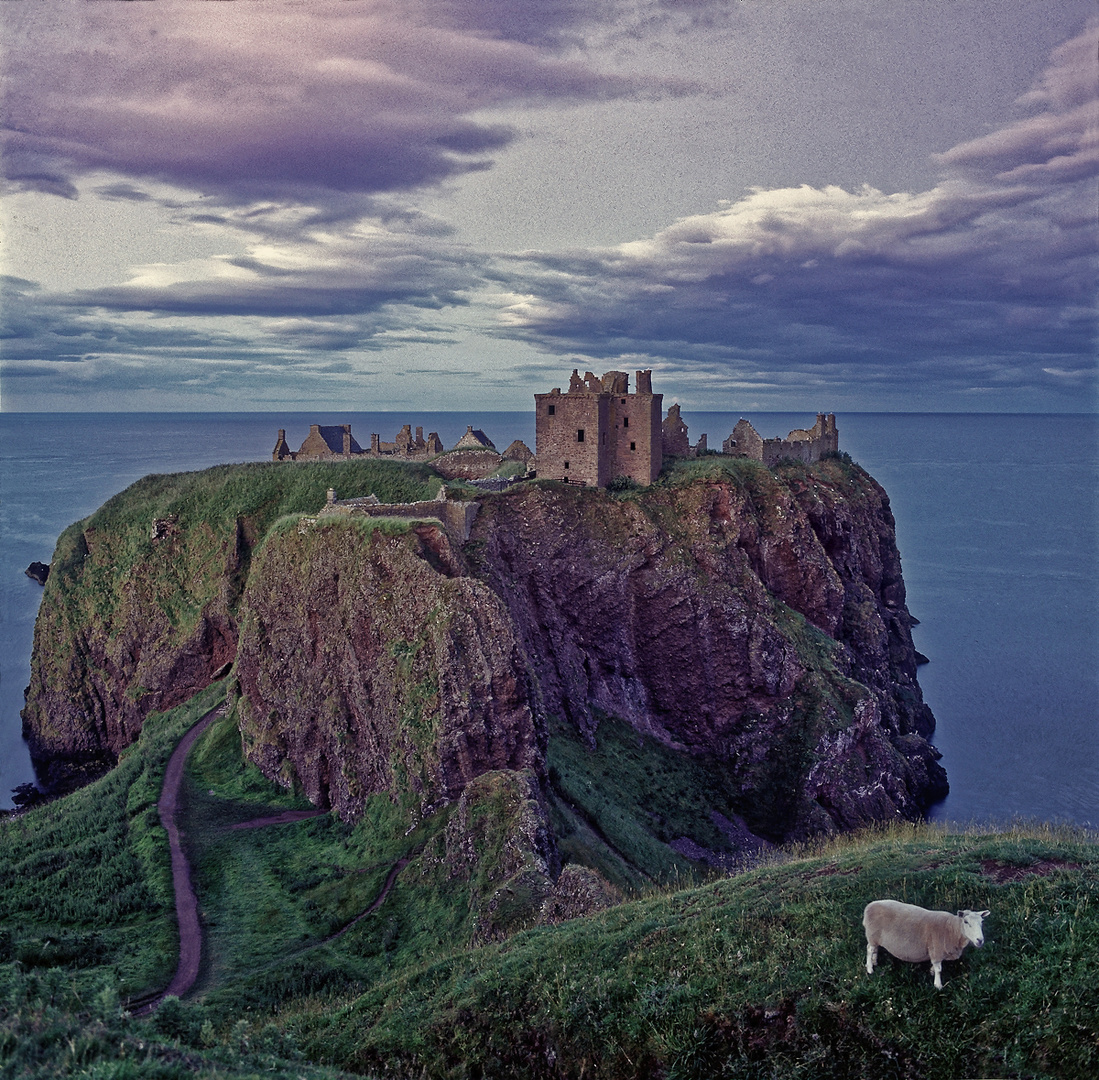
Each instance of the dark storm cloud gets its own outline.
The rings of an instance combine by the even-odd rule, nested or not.
[[[470,118],[478,109],[520,103],[597,100],[682,88],[684,81],[611,74],[537,46],[557,37],[556,26],[580,21],[579,4],[534,5],[534,14],[519,5],[493,5],[415,0],[363,0],[353,4],[220,4],[214,19],[205,5],[73,5],[60,9],[29,5],[9,12],[4,123],[6,174],[15,185],[72,196],[72,179],[97,170],[215,193],[221,201],[237,204],[263,197],[300,197],[404,191],[488,166],[491,154],[507,145],[515,133],[507,126]],[[113,197],[134,197],[118,186]]]
[[[868,187],[852,193],[837,187],[758,190],[711,213],[682,219],[648,240],[596,251],[517,258],[500,275],[500,283],[513,294],[505,332],[556,351],[574,351],[604,362],[651,357],[682,373],[708,371],[747,382],[778,385],[791,373],[844,391],[871,386],[978,390],[1038,387],[1054,395],[1078,395],[1093,365],[1095,341],[1094,178],[1099,169],[1094,64],[1096,32],[1094,27],[1059,49],[1037,87],[1020,103],[1031,114],[938,156],[948,173],[936,188],[922,193],[886,194]]]
[[[440,286],[419,292],[390,288],[348,285],[344,282],[325,282],[319,274],[314,281],[287,283],[279,273],[275,282],[242,284],[215,281],[183,282],[164,287],[123,286],[73,292],[57,300],[58,306],[199,315],[205,316],[240,315],[275,317],[309,316],[316,317],[374,312],[388,305],[400,304],[412,307],[437,309],[466,302],[457,294]],[[290,277],[301,278],[298,274],[288,272]]]

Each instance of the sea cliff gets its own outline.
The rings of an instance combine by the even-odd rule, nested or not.
[[[53,784],[109,767],[151,713],[183,700],[233,663],[238,718],[245,752],[268,776],[353,820],[371,795],[384,791],[416,816],[453,803],[482,773],[516,771],[533,778],[548,834],[547,865],[554,866],[553,835],[567,845],[603,845],[626,865],[641,862],[592,793],[600,782],[590,770],[612,741],[636,740],[634,790],[642,791],[656,764],[681,776],[691,815],[661,806],[659,791],[628,814],[656,848],[720,866],[746,847],[896,818],[916,819],[947,787],[929,738],[935,723],[921,696],[892,518],[886,493],[861,468],[838,458],[771,469],[747,460],[706,458],[679,466],[653,487],[615,494],[539,481],[484,496],[468,540],[447,533],[442,523],[318,516],[330,485],[347,497],[375,493],[386,502],[432,498],[440,485],[429,469],[370,464],[241,466],[141,481],[61,536],[38,622],[23,726],[41,777]]]

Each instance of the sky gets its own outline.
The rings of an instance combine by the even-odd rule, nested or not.
[[[2,4],[3,68],[0,408],[6,411],[524,410],[533,393],[568,384],[569,372],[653,369],[654,389],[691,410],[1096,412],[1096,214],[1099,167],[1099,27],[1094,0],[315,0],[138,3],[17,0]]]

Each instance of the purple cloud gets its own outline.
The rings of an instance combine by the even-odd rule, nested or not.
[[[73,195],[71,180],[89,172],[103,171],[210,192],[232,204],[263,197],[323,197],[328,193],[372,193],[408,190],[489,165],[491,154],[508,144],[515,134],[506,126],[472,118],[476,111],[499,105],[621,97],[685,86],[682,80],[656,80],[601,72],[583,59],[566,59],[543,46],[586,17],[577,3],[487,5],[433,0],[364,0],[350,5],[219,5],[215,17],[206,5],[72,4],[61,16],[33,5],[10,14],[4,123],[6,173],[15,185]]]

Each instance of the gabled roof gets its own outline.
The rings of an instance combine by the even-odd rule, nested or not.
[[[474,430],[471,426],[467,426],[467,431],[458,441],[452,449],[473,448],[486,448],[495,450],[495,445],[481,429]]]
[[[347,430],[343,425],[322,426],[318,426],[318,432],[325,443],[334,454],[342,454],[344,450],[344,435]],[[362,454],[362,449],[352,435],[350,445],[351,453]]]

